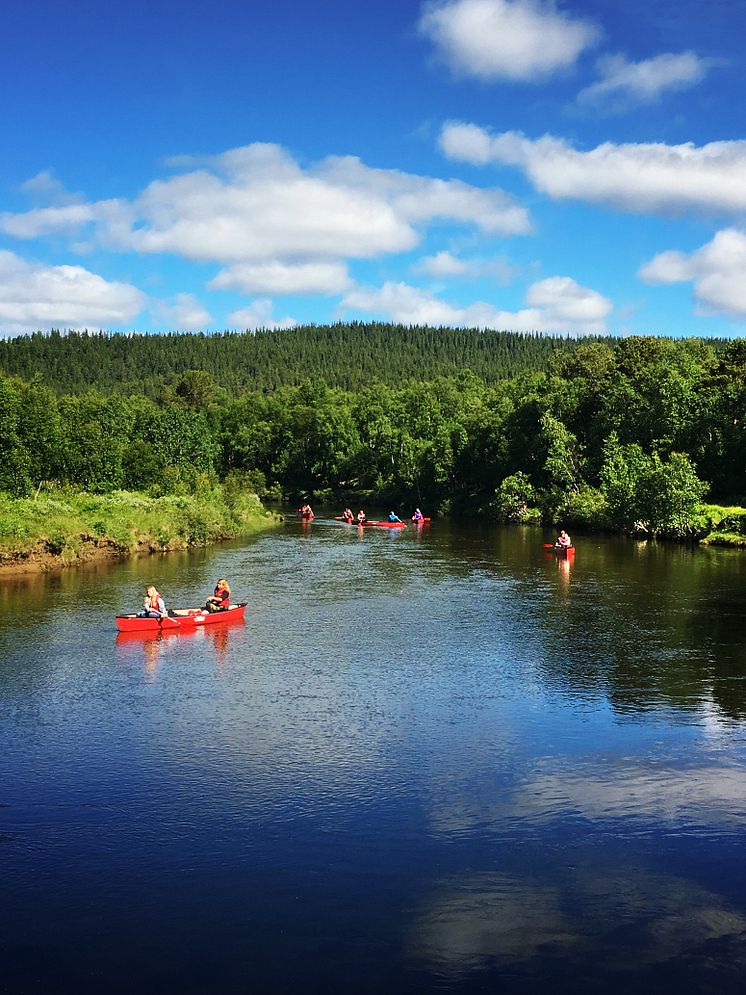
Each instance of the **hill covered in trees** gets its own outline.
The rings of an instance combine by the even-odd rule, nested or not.
[[[406,326],[378,323],[341,323],[329,326],[308,325],[284,330],[213,334],[192,333],[150,334],[65,333],[40,334],[0,340],[0,371],[29,380],[37,376],[58,394],[79,393],[89,388],[156,396],[163,384],[175,384],[187,370],[208,372],[218,385],[232,391],[246,389],[271,390],[321,378],[330,386],[354,391],[374,381],[393,386],[407,379],[431,381],[440,376],[455,376],[466,367],[487,383],[509,378],[521,372],[546,370],[553,355],[599,339],[581,339],[505,332]]]
[[[735,340],[717,348],[704,341],[631,337],[556,347],[546,358],[546,370],[528,369],[492,380],[467,369],[426,380],[414,375],[390,385],[380,376],[352,389],[330,384],[325,378],[306,376],[298,385],[226,387],[219,382],[220,370],[188,369],[148,397],[144,392],[106,390],[112,367],[104,376],[89,355],[94,387],[61,394],[50,365],[48,383],[38,369],[31,380],[0,374],[0,490],[19,497],[62,486],[103,494],[123,488],[157,495],[194,493],[221,480],[229,487],[296,499],[306,495],[323,501],[368,500],[406,508],[413,502],[432,511],[479,514],[503,521],[542,516],[543,520],[644,533],[690,536],[703,533],[696,519],[704,494],[721,503],[746,504],[746,340]],[[526,357],[540,340],[506,339],[527,348]],[[60,340],[71,347],[78,343],[85,356],[89,339]],[[730,527],[746,537],[746,515]],[[227,340],[232,346],[243,341],[238,335]],[[110,340],[92,340],[105,350]]]

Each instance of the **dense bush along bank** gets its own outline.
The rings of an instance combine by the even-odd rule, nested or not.
[[[394,386],[375,381],[351,392],[318,379],[276,389],[225,390],[204,370],[189,370],[152,398],[136,393],[107,395],[96,389],[59,396],[40,378],[30,381],[0,375],[0,490],[20,498],[53,484],[104,494],[122,489],[148,492],[151,497],[198,494],[222,481],[231,494],[251,490],[270,497],[310,497],[324,502],[361,499],[405,507],[413,503],[437,513],[468,514],[495,521],[539,521],[695,540],[717,533],[738,542],[744,533],[742,505],[746,502],[746,339],[715,346],[703,341],[632,337],[618,341],[590,342],[552,353],[546,371],[528,371],[491,383],[467,370],[424,383],[409,379]]]
[[[0,567],[46,567],[72,565],[103,556],[123,556],[137,553],[182,549],[254,533],[271,525],[276,519],[265,511],[256,495],[218,486],[194,495],[175,495],[156,497],[121,491],[100,495],[64,490],[38,494],[30,498],[0,497]]]

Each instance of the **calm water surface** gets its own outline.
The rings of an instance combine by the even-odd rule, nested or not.
[[[398,992],[742,992],[746,986],[746,555],[587,537],[571,565],[544,554],[539,531],[465,528],[439,523],[420,531],[356,530],[318,519],[308,527],[292,522],[254,542],[0,583],[0,990],[11,993]],[[141,602],[143,585],[155,580],[171,606],[198,603],[222,575],[250,606],[246,624],[152,639],[116,637],[112,616]]]

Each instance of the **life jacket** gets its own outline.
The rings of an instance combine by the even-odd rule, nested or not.
[[[227,607],[230,602],[230,593],[226,588],[216,587],[214,591],[214,597],[218,598],[220,599],[221,607]]]
[[[150,611],[161,611],[161,609],[158,602],[162,600],[160,593],[156,591],[155,595],[147,598]]]

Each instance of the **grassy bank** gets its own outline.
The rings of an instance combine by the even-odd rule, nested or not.
[[[264,509],[258,497],[252,493],[219,486],[195,495],[152,497],[134,492],[118,491],[103,496],[71,491],[61,491],[20,499],[0,495],[0,566],[19,569],[26,568],[45,569],[76,564],[104,556],[121,556],[202,546],[221,540],[249,535],[272,525],[277,519]]]
[[[702,520],[701,524],[704,534],[700,540],[701,544],[708,545],[739,547],[746,547],[746,508],[735,506],[703,505],[700,511]]]

